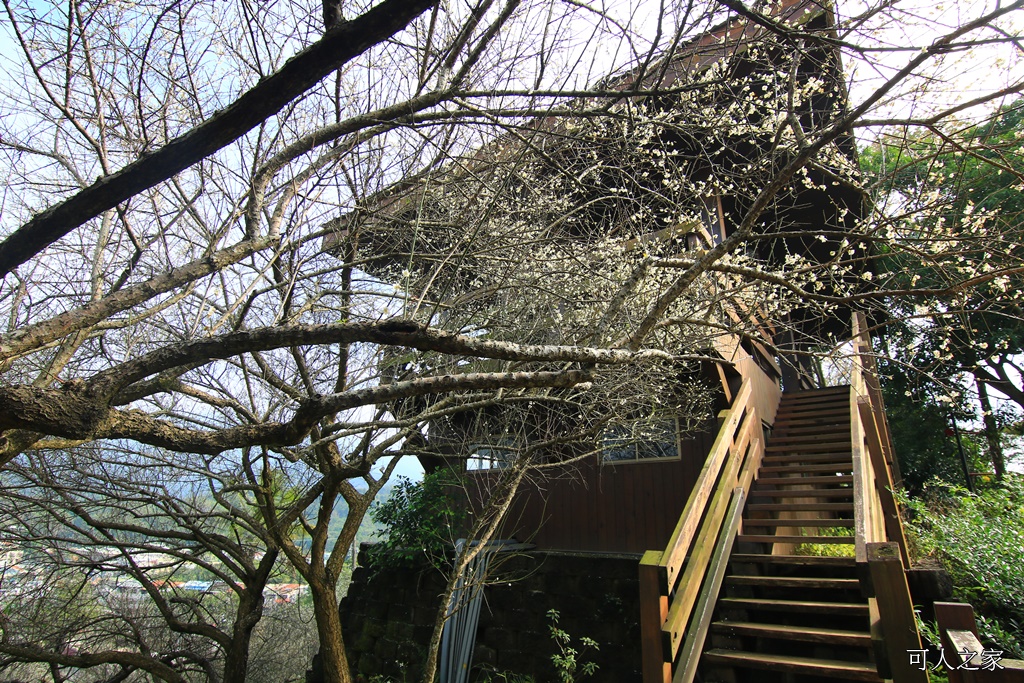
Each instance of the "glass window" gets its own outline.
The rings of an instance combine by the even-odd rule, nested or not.
[[[723,241],[723,231],[720,210],[719,196],[704,198],[702,209],[702,223],[710,239],[711,246],[715,246]]]
[[[675,418],[633,427],[621,426],[613,426],[606,431],[602,438],[602,461],[607,462],[628,462],[653,459],[674,458],[679,457],[678,435],[678,422]]]
[[[512,462],[515,452],[511,444],[499,443],[497,444],[477,444],[472,446],[467,461],[467,471],[473,471],[497,469],[504,469]]]

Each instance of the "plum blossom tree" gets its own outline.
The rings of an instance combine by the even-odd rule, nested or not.
[[[863,158],[880,182],[877,187],[879,202],[901,207],[895,221],[907,222],[910,217],[931,234],[943,229],[957,247],[956,266],[962,273],[998,273],[991,280],[953,295],[923,293],[893,303],[905,316],[917,318],[904,335],[910,341],[896,349],[903,369],[925,375],[920,381],[947,386],[941,394],[952,400],[971,392],[982,408],[989,456],[998,479],[1006,472],[998,422],[1012,422],[1012,415],[1024,409],[1024,393],[1020,389],[1024,374],[1019,358],[1024,343],[1018,282],[1021,259],[1021,104],[1019,100],[993,111],[987,120],[963,127],[956,137],[939,130],[910,136],[905,131],[891,130]],[[950,280],[949,263],[916,257],[907,250],[884,259],[883,268],[908,286],[926,285],[927,289],[937,289]],[[990,387],[1005,402],[1014,407],[997,415],[989,394]],[[898,145],[891,144],[893,134],[905,141]]]
[[[851,307],[888,309],[893,298],[922,295],[922,282],[903,283],[872,264],[896,250],[935,265],[946,275],[923,291],[952,301],[1020,278],[1019,253],[994,254],[984,271],[958,260],[968,233],[862,208],[853,130],[924,125],[958,136],[955,120],[1021,89],[1016,22],[1024,2],[965,8],[956,21],[893,46],[884,31],[916,20],[891,1],[841,15],[810,2],[747,6],[738,2],[678,5],[479,0],[463,5],[406,0],[324,6],[288,0],[231,3],[98,1],[57,4],[5,0],[0,146],[3,168],[0,308],[6,325],[0,337],[0,463],[22,466],[85,446],[206,457],[219,473],[236,467],[250,522],[311,584],[327,681],[350,681],[334,595],[340,567],[367,505],[401,456],[466,457],[465,443],[437,440],[468,424],[513,426],[549,448],[524,447],[524,467],[543,467],[593,451],[603,426],[627,413],[638,422],[699,409],[673,387],[688,364],[707,359],[719,334],[754,336],[782,355],[833,350],[837,327],[810,322],[843,318]],[[915,107],[968,48],[1007,49],[1000,84],[967,100]],[[326,524],[339,497],[349,501],[349,519],[329,554]],[[842,60],[876,73],[848,99]],[[511,470],[493,509],[498,513],[528,470]],[[726,20],[734,41],[702,43],[699,37]],[[982,222],[968,238],[977,244],[1002,225]],[[820,221],[799,221],[811,196]]]

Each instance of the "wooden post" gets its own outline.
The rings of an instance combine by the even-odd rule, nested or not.
[[[955,666],[961,661],[957,654],[964,647],[975,652],[980,646],[973,607],[969,604],[961,603],[934,602],[935,618],[947,662]],[[1024,683],[1024,660],[1001,659],[998,666],[989,671],[984,669],[971,671],[966,670],[948,669],[949,683],[971,683],[971,681],[980,681],[984,683]]]
[[[866,547],[867,559],[884,638],[892,679],[900,683],[928,683],[927,671],[910,664],[910,653],[922,649],[899,546],[895,543],[868,543]]]
[[[662,628],[668,617],[668,602],[667,587],[661,587],[667,583],[661,563],[663,552],[650,550],[644,554],[639,567],[640,615],[643,683],[671,683],[671,663],[666,661],[666,652]]]

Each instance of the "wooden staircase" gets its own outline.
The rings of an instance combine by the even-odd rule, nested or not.
[[[742,525],[729,558],[729,567],[700,662],[701,680],[722,682],[797,683],[825,680],[881,681],[874,660],[870,631],[868,599],[862,596],[853,550],[854,499],[849,387],[836,387],[784,395],[754,484],[744,507]],[[819,556],[802,554],[812,544],[820,549],[837,549]]]
[[[749,367],[727,410],[721,412],[719,432],[665,548],[646,551],[639,564],[643,683],[742,683],[746,681],[797,683],[826,680],[893,681],[897,683],[928,683],[927,672],[907,655],[922,649],[906,574],[910,561],[896,497],[899,475],[864,313],[853,314],[850,386],[780,395],[773,379]],[[773,424],[773,432],[765,444],[762,415]],[[819,547],[853,551],[804,553]]]

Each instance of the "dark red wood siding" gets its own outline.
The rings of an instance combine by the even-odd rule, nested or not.
[[[596,457],[561,471],[548,473],[543,480],[523,484],[504,523],[499,536],[534,543],[541,549],[635,552],[663,548],[680,516],[686,501],[715,438],[715,430],[696,434],[681,442],[681,458],[602,465]],[[472,498],[479,500],[495,473],[480,471],[467,473]]]

